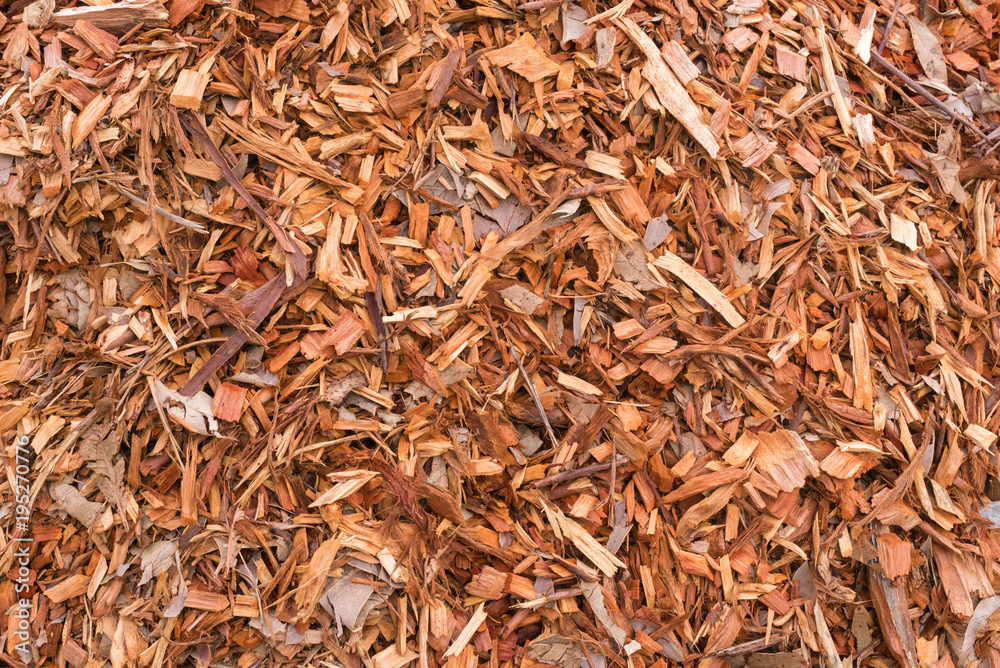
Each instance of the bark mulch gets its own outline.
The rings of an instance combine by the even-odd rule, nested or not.
[[[14,0],[0,10],[0,539],[0,633],[3,665],[48,667],[605,668],[1000,667],[1000,488],[996,444],[1000,418],[1000,249],[997,226],[1000,129],[998,4],[963,0],[884,0],[881,4],[747,0],[421,0]]]

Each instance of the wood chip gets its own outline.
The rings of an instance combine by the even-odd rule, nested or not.
[[[655,265],[669,272],[682,281],[710,305],[733,327],[743,326],[745,320],[733,306],[723,293],[681,258],[667,251],[655,261]]]

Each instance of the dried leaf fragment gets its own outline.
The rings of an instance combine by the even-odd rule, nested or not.
[[[913,15],[907,17],[914,48],[921,66],[928,78],[944,86],[948,85],[947,68],[939,39],[930,28]]]
[[[88,501],[76,487],[64,481],[53,485],[50,492],[52,499],[72,517],[86,527],[92,527],[105,504]]]
[[[159,379],[155,379],[156,395],[153,399],[165,408],[166,413],[187,429],[203,435],[218,434],[218,423],[212,409],[212,397],[203,391],[199,391],[189,398],[179,392],[166,387]]]

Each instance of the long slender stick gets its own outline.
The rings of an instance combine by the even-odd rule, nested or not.
[[[959,114],[938,99],[929,91],[893,65],[877,52],[870,55],[873,60],[902,81],[948,117],[958,121],[965,125],[983,140],[987,140],[986,135],[970,120]]]
[[[894,26],[898,13],[901,1],[902,0],[896,0],[892,11],[884,29],[883,34],[877,49],[877,53],[880,57],[886,46],[889,36]]]
[[[594,473],[601,472],[618,465],[624,465],[630,463],[627,458],[623,457],[615,460],[610,460],[573,469],[554,474],[533,482],[532,486],[538,488],[569,481],[588,476]]]
[[[515,348],[508,338],[509,347],[525,382],[527,388],[540,414],[547,433],[552,443],[554,448],[558,448],[559,441],[554,432],[549,421],[544,407],[530,378],[527,373]]]

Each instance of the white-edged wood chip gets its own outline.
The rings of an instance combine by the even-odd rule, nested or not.
[[[746,321],[743,317],[735,308],[724,294],[684,260],[670,252],[667,251],[653,263],[656,267],[664,269],[682,281],[690,288],[712,306],[726,321],[730,325],[734,327],[742,326]]]
[[[708,153],[711,158],[716,158],[720,148],[716,137],[702,117],[702,111],[695,103],[664,60],[659,49],[653,41],[631,18],[624,17],[615,21],[616,25],[624,31],[643,52],[647,59],[642,72],[654,89],[663,105],[689,132]]]

